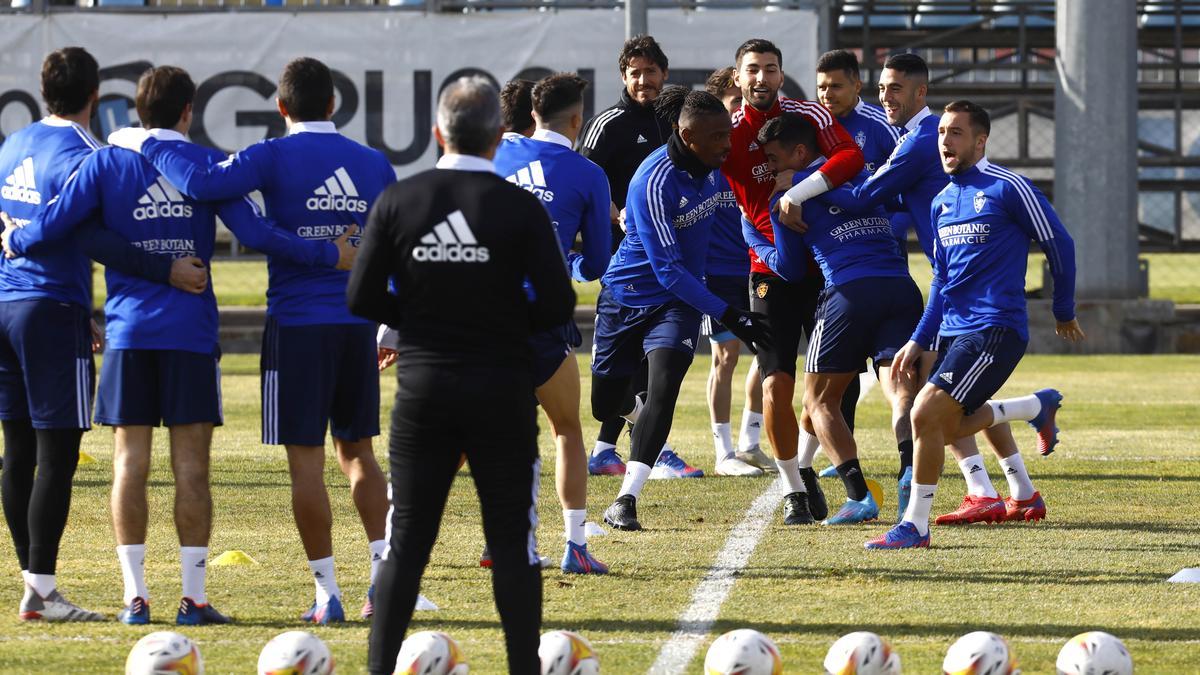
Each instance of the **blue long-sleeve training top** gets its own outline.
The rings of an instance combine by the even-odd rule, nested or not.
[[[218,203],[199,202],[182,195],[142,157],[124,149],[108,147],[93,152],[81,164],[54,201],[27,226],[13,233],[9,243],[15,254],[35,253],[40,243],[57,241],[71,234],[79,224],[96,217],[144,251],[170,257],[196,256],[208,264],[214,252],[217,215],[238,238],[253,248],[306,265],[330,268],[337,263],[337,248],[330,242],[305,240],[281,230],[262,220],[252,201],[245,197]],[[211,283],[202,294],[193,294],[109,269],[105,271],[108,296],[105,307],[107,343],[113,349],[168,349],[213,354],[217,345],[217,306]],[[195,163],[216,163],[224,159],[218,152],[187,142],[178,133],[168,132],[159,144],[172,147],[172,152]]]
[[[906,259],[892,232],[887,212],[881,206],[863,210],[853,195],[853,186],[867,177],[864,171],[856,180],[807,201],[802,205],[802,218],[808,228],[803,235],[780,224],[776,213],[771,213],[775,239],[774,247],[756,228],[743,226],[744,236],[759,256],[780,276],[790,280],[801,280],[806,274],[809,250],[820,267],[827,287],[842,285],[858,279],[872,277],[908,277],[909,273]],[[805,169],[795,173],[794,181],[798,183],[816,171],[824,160],[819,159]],[[772,199],[776,202],[782,193]]]
[[[142,152],[164,176],[184,194],[199,200],[229,199],[261,190],[267,216],[283,229],[305,239],[329,241],[339,237],[350,225],[357,225],[360,231],[349,239],[357,247],[371,206],[380,193],[395,180],[395,173],[383,154],[338,134],[332,122],[293,122],[287,136],[258,142],[218,164],[200,163],[172,150],[174,146],[149,139],[143,145]],[[369,322],[350,313],[346,305],[346,287],[350,273],[326,267],[303,265],[268,254],[268,312],[280,325],[349,324]]]
[[[903,133],[901,129],[889,123],[885,112],[880,107],[866,103],[860,98],[855,107],[846,116],[837,118],[862,151],[865,162],[865,171],[873,173],[884,164],[891,155]]]
[[[560,241],[572,279],[581,282],[596,280],[605,272],[611,255],[611,245],[610,194],[607,176],[598,165],[573,150],[569,139],[553,131],[538,129],[530,139],[516,134],[506,136],[495,151],[494,164],[499,175],[532,193],[548,211]],[[571,250],[578,234],[582,239],[581,253]]]
[[[1025,178],[982,157],[976,165],[952,180],[933,202],[930,216],[936,227],[934,273],[925,312],[911,339],[920,344],[929,344],[936,334],[954,336],[996,326],[1010,327],[1028,340],[1028,321],[1025,294],[1025,277],[1030,239],[1037,243],[1047,257],[1054,283],[1053,314],[1060,323],[1075,318],[1074,294],[1076,265],[1073,240],[1044,195]]]
[[[601,280],[619,304],[631,307],[653,306],[680,299],[706,315],[720,317],[728,306],[708,290],[703,281],[713,216],[718,202],[716,171],[706,170],[684,146],[677,133],[665,145],[651,153],[638,169],[631,181],[626,203],[626,235]]]
[[[723,173],[717,173],[718,203],[714,215],[706,266],[706,276],[734,276],[745,277],[749,275],[750,267],[748,248],[743,238],[741,230],[742,215],[733,191]]]
[[[937,194],[947,185],[948,178],[941,167],[937,133],[939,118],[925,107],[906,124],[907,133],[902,136],[886,162],[855,190],[855,195],[868,207],[881,206],[899,197],[912,220],[919,241],[927,257],[932,261],[933,249],[933,233],[929,213],[929,205]]]

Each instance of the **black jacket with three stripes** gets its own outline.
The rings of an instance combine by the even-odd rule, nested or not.
[[[603,169],[608,178],[612,199],[618,210],[624,208],[629,183],[637,169],[649,154],[661,146],[670,138],[672,131],[670,123],[655,114],[652,106],[643,106],[630,98],[627,90],[623,88],[619,102],[590,119],[580,132],[578,151]],[[615,227],[613,241],[614,251],[624,234]]]

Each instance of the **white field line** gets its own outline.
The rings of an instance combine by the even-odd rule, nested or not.
[[[647,673],[655,675],[668,675],[684,671],[691,662],[710,631],[741,570],[747,565],[756,547],[768,528],[769,522],[785,492],[784,482],[781,478],[775,481],[753,501],[740,522],[734,527],[714,562],[692,594],[691,602],[679,617],[676,630],[665,644]],[[861,390],[859,401],[864,399],[876,382],[875,377],[865,374],[860,378]]]

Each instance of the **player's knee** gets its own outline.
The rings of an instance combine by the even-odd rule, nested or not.
[[[738,361],[738,343],[735,341],[731,343],[727,342],[712,344],[713,369],[722,375],[727,379],[731,378]]]

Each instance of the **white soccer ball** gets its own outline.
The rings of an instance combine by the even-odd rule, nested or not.
[[[160,631],[151,633],[141,638],[134,646],[127,657],[125,669],[126,675],[203,675],[204,671],[203,661],[198,647],[187,637],[178,633],[169,631]]]
[[[1133,665],[1131,656],[1121,641],[1116,637],[1108,633],[1099,631],[1091,631],[1076,636],[1066,643],[1059,653],[1056,664],[1057,675],[1133,675]]]
[[[840,638],[831,646],[824,661],[825,675],[899,675],[901,671],[900,656],[893,651],[888,643],[872,632],[861,631],[848,634]]]
[[[994,633],[983,631],[976,631],[959,638],[949,649],[943,661],[943,675],[1019,675],[1016,659],[1004,638]]]
[[[754,629],[739,629],[726,633],[715,640],[708,650],[704,663],[705,675],[782,675],[783,671],[782,661],[778,649],[771,639]]]
[[[541,636],[538,652],[541,665],[541,675],[597,675],[600,671],[599,659],[589,642],[579,634],[573,632],[560,630],[547,633]]]
[[[258,675],[332,675],[335,670],[334,658],[324,641],[309,632],[301,631],[289,631],[275,637],[265,645],[260,654],[257,665]]]
[[[446,633],[437,631],[422,631],[409,636],[404,640],[396,661],[395,675],[466,675],[469,671],[462,649],[456,641]]]

